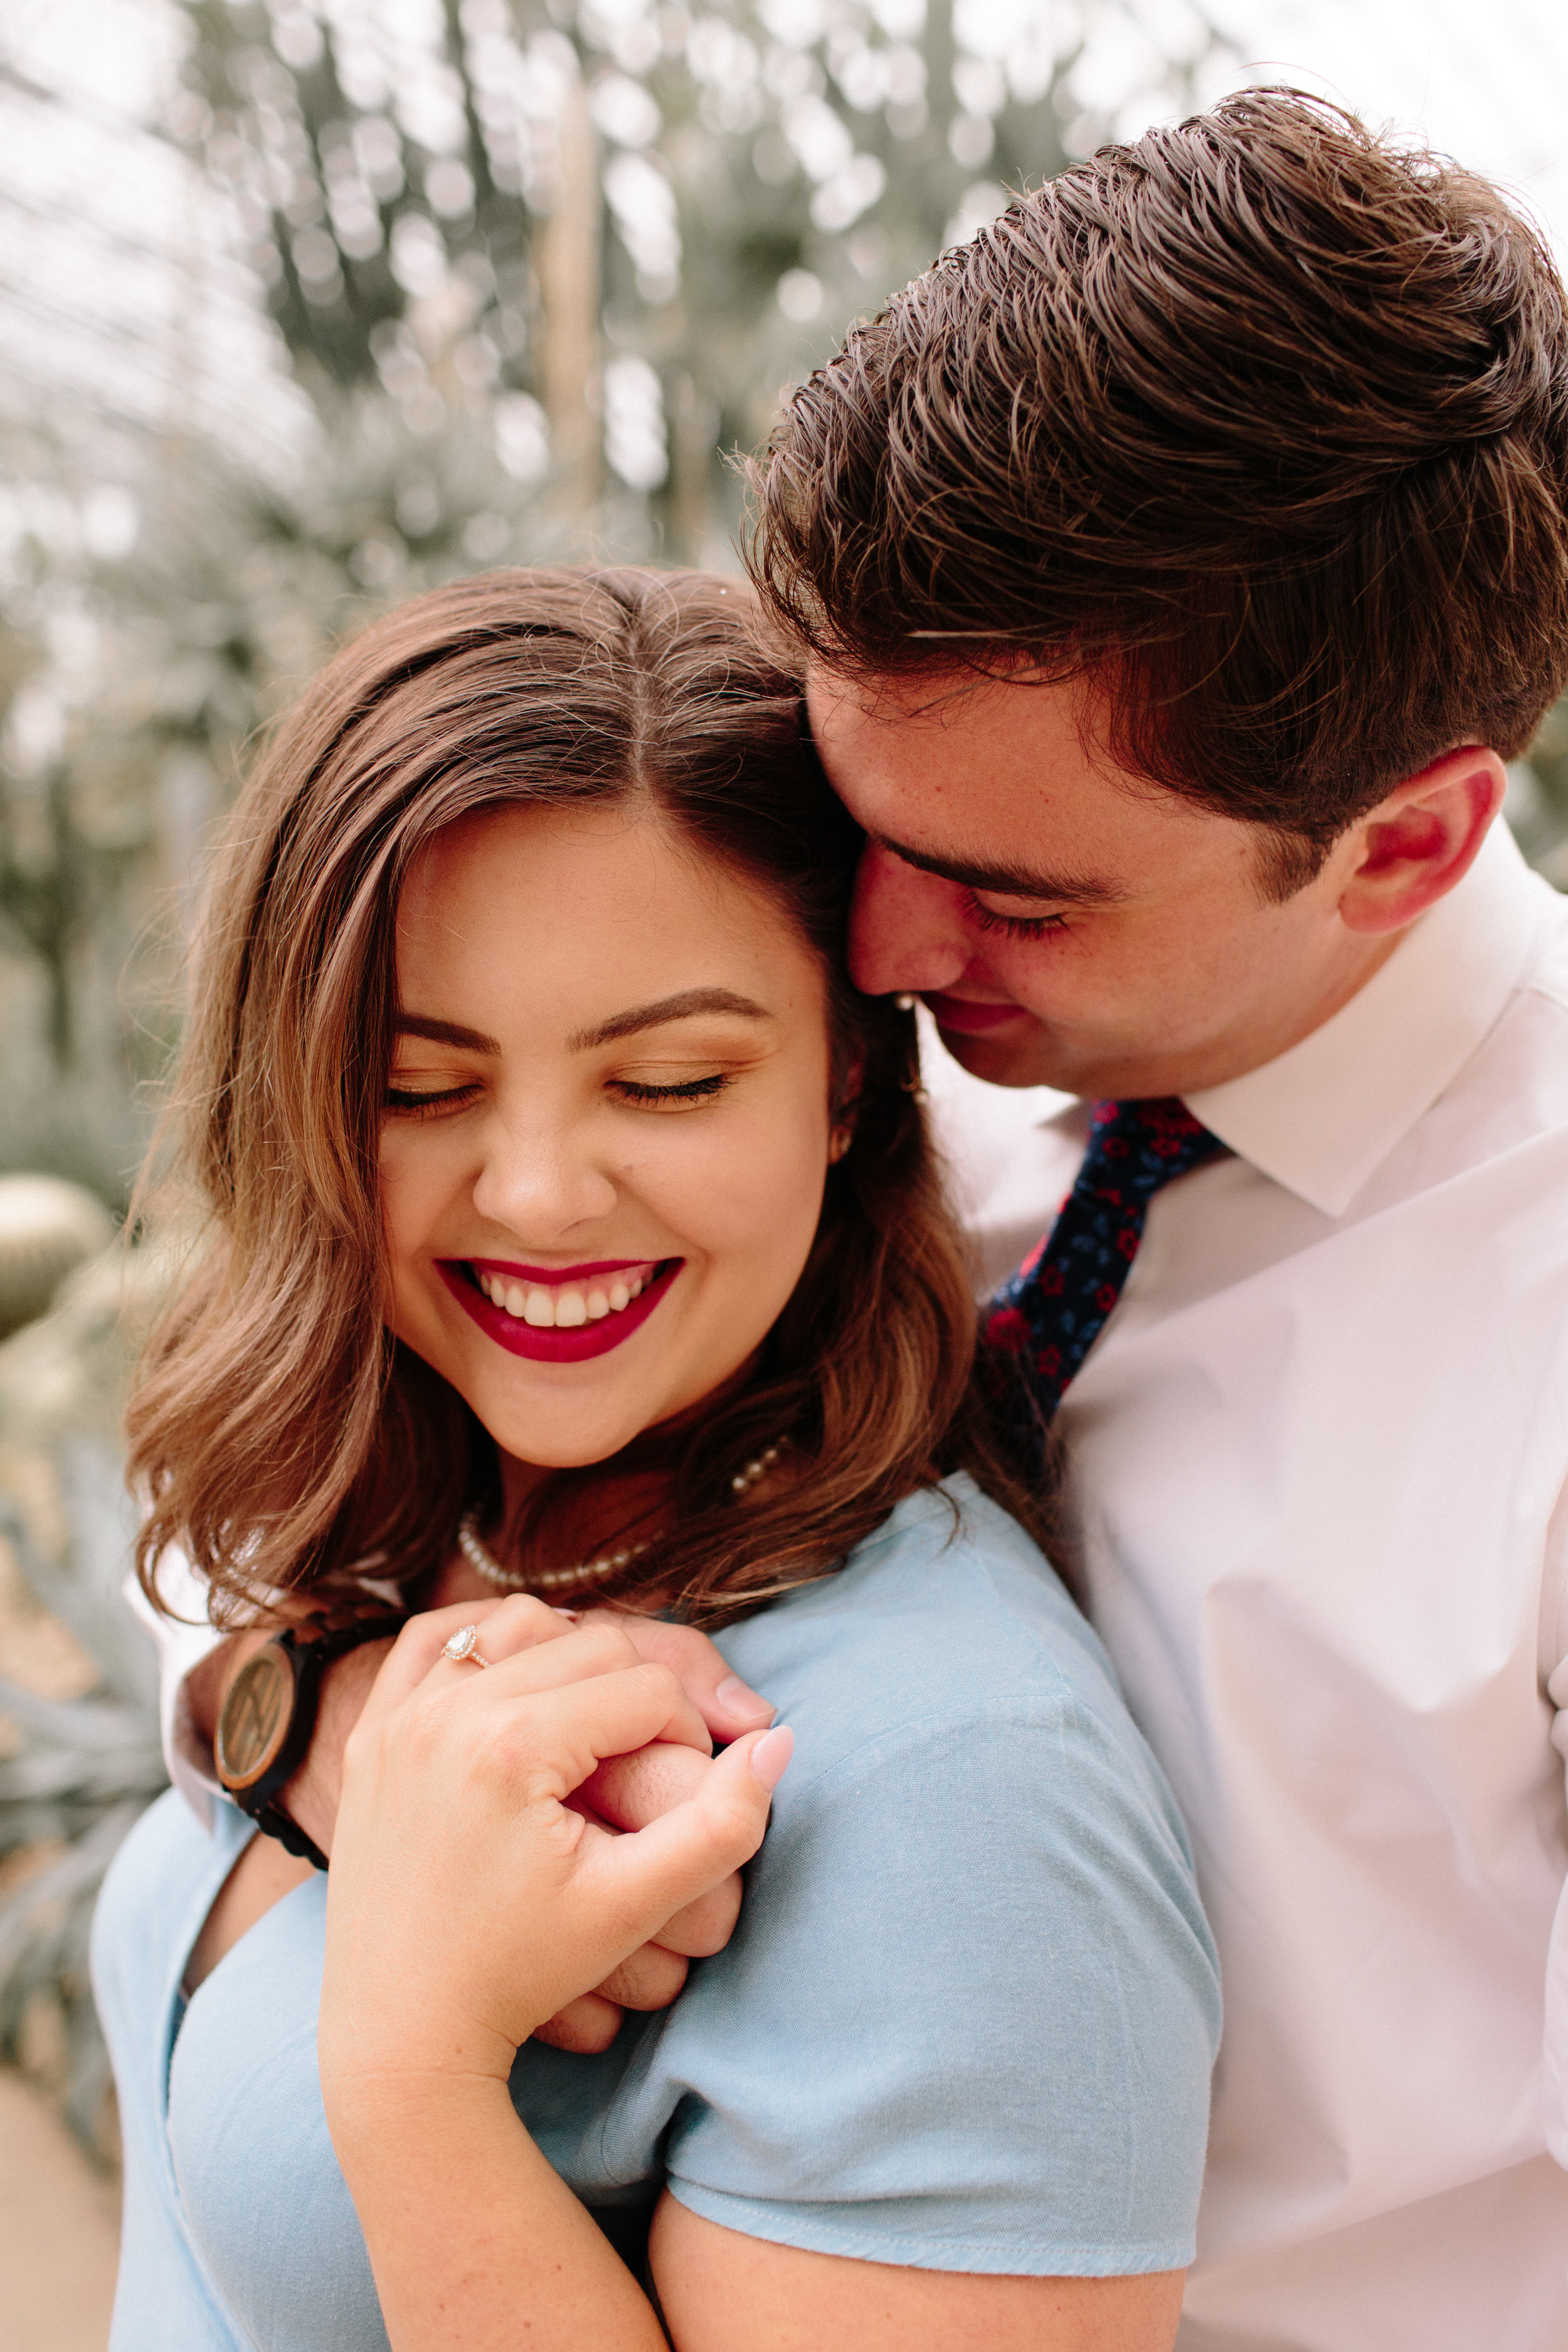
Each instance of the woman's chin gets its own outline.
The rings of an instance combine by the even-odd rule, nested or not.
[[[584,1430],[579,1418],[570,1431],[541,1431],[537,1417],[490,1416],[476,1402],[473,1409],[503,1456],[538,1474],[585,1468],[607,1461],[625,1448],[652,1423],[654,1413],[618,1419]]]

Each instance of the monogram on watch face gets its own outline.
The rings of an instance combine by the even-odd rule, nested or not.
[[[294,1672],[290,1654],[274,1643],[260,1651],[244,1666],[226,1696],[217,1727],[215,1753],[221,1782],[231,1790],[247,1790],[262,1777],[277,1756],[289,1729],[293,1706]]]

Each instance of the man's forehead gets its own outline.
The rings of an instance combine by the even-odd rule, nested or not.
[[[990,866],[1005,861],[1017,845],[1017,825],[1037,814],[1041,793],[1059,803],[1062,793],[1114,782],[1087,729],[1081,689],[1029,677],[1014,679],[943,672],[858,678],[822,669],[808,675],[808,705],[813,732],[835,785],[872,835],[886,833],[889,844]]]
[[[1246,828],[1115,766],[1099,738],[1092,697],[1086,700],[1084,681],[954,677],[949,672],[857,680],[823,668],[810,679],[812,730],[833,785],[870,839],[910,866],[988,895],[1083,908],[1127,903],[1175,866],[1211,854],[1215,835]]]

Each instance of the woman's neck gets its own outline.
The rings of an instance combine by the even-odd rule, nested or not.
[[[622,1467],[619,1456],[563,1478],[560,1496],[542,1516],[537,1559],[525,1533],[539,1490],[563,1474],[497,1449],[501,1496],[499,1510],[486,1524],[485,1534],[506,1569],[525,1575],[552,1572],[595,1559],[606,1550],[655,1539],[666,1525],[673,1473],[661,1466]],[[635,1455],[651,1439],[658,1451],[668,1439],[671,1455],[699,1423],[746,1386],[757,1369],[755,1354],[695,1404],[632,1442],[626,1451]]]

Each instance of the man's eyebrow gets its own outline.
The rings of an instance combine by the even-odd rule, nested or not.
[[[500,1055],[501,1049],[499,1041],[486,1034],[458,1024],[399,1011],[395,1018],[395,1033],[488,1055]]]
[[[1097,877],[1036,870],[1016,863],[981,864],[931,856],[883,836],[873,836],[878,845],[909,866],[974,890],[1009,897],[1075,906],[1098,906],[1117,903],[1129,895],[1121,886]]]
[[[690,989],[613,1016],[592,1028],[577,1032],[567,1040],[571,1051],[587,1050],[658,1026],[702,1014],[724,1014],[764,1022],[773,1017],[763,1005],[731,990],[714,987]]]

